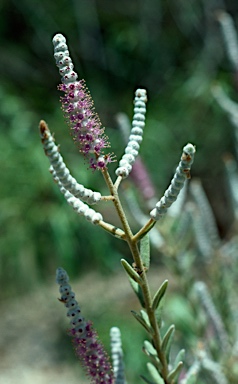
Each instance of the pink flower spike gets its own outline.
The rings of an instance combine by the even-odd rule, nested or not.
[[[81,315],[81,311],[78,302],[73,298],[75,294],[71,291],[71,287],[68,283],[69,279],[67,272],[62,268],[58,268],[56,272],[56,281],[60,286],[60,290],[61,296],[60,301],[64,303],[65,306],[68,310],[67,314],[71,319],[71,329],[68,331],[71,337],[75,352],[86,372],[91,379],[93,384],[114,384],[113,371],[109,359],[109,357],[106,352],[103,345],[99,339],[96,331],[93,327],[91,322],[84,319]],[[72,302],[74,307],[73,311],[70,309]],[[61,293],[67,291],[67,294]]]
[[[80,151],[91,166],[93,163],[93,169],[105,169],[108,163],[108,156],[104,154],[104,149],[110,146],[107,136],[104,133],[104,128],[101,128],[101,123],[98,116],[95,113],[92,108],[93,104],[91,97],[85,86],[85,82],[81,80],[69,85],[62,85],[58,88],[65,92],[65,96],[61,98],[62,106],[67,122],[71,130],[74,140],[77,144]],[[103,161],[98,161],[98,157],[103,158]],[[71,86],[74,85],[74,88]]]
[[[95,169],[102,170],[106,168],[109,161],[110,155],[104,154],[104,149],[110,146],[107,136],[104,135],[104,128],[101,127],[101,123],[99,117],[94,111],[92,97],[87,89],[83,80],[77,81],[78,75],[73,69],[74,67],[70,57],[66,40],[63,35],[58,34],[53,37],[54,55],[59,71],[62,76],[62,84],[59,85],[58,89],[65,92],[65,96],[61,98],[62,107],[67,123],[69,126],[73,136],[75,143],[77,143],[79,150],[89,164],[90,168]],[[103,157],[103,162],[97,159]]]

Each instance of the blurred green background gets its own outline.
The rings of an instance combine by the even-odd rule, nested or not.
[[[48,171],[49,163],[42,149],[38,129],[40,119],[46,120],[58,143],[69,168],[80,183],[107,194],[101,175],[88,170],[72,141],[60,109],[58,85],[61,80],[53,56],[52,39],[55,33],[65,34],[76,70],[80,78],[84,78],[95,102],[95,106],[112,144],[112,149],[119,159],[125,147],[115,120],[115,113],[124,112],[132,118],[134,90],[138,87],[147,87],[149,97],[146,128],[141,153],[153,181],[157,188],[159,199],[168,185],[181,154],[182,147],[189,141],[197,146],[196,158],[192,171],[192,176],[201,178],[216,217],[221,236],[226,237],[231,227],[233,218],[224,180],[224,167],[222,157],[227,152],[235,155],[233,127],[212,97],[210,89],[214,82],[219,81],[234,100],[238,100],[234,73],[226,55],[219,26],[213,14],[218,9],[225,8],[236,21],[238,17],[238,3],[234,0],[227,1],[141,0],[79,0],[38,1],[24,0],[1,0],[0,5],[0,75],[0,149],[1,157],[0,178],[1,182],[0,197],[0,277],[3,289],[0,294],[2,299],[19,296],[42,285],[53,281],[56,267],[63,266],[73,278],[96,270],[106,275],[120,271],[120,258],[129,256],[126,246],[106,233],[77,216],[65,202]],[[109,221],[113,214],[110,205],[103,203],[101,211]],[[110,166],[112,176],[117,164]]]

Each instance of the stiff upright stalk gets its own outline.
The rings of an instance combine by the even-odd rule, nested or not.
[[[137,236],[134,236],[132,232],[122,206],[120,200],[118,193],[118,184],[113,184],[110,176],[107,170],[105,168],[102,173],[112,196],[114,199],[112,200],[117,211],[119,217],[126,236],[126,240],[130,248],[133,259],[135,263],[136,267],[139,272],[141,279],[141,287],[144,299],[145,305],[146,310],[148,315],[151,326],[154,332],[153,337],[153,342],[162,366],[162,375],[166,384],[170,383],[167,381],[168,371],[168,364],[166,358],[164,354],[161,350],[161,339],[158,325],[154,310],[152,308],[152,303],[151,294],[147,278],[146,272],[144,268],[143,262],[141,258],[137,243],[142,236],[142,231],[138,232]],[[151,219],[148,224],[151,229],[155,222]]]

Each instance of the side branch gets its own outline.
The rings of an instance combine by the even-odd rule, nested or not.
[[[125,240],[126,242],[126,236],[124,231],[119,228],[116,227],[109,223],[105,222],[101,220],[98,224],[100,226],[105,230],[114,236],[119,239]]]
[[[187,144],[183,149],[183,154],[182,152],[181,160],[175,172],[175,174],[168,189],[165,192],[163,197],[158,202],[155,207],[150,213],[151,218],[156,221],[163,217],[167,211],[167,210],[177,198],[180,192],[184,185],[186,179],[190,179],[190,169],[194,159],[195,147],[191,144]]]
[[[96,192],[86,188],[82,184],[77,183],[76,179],[72,177],[69,170],[64,162],[63,157],[60,155],[58,146],[55,144],[54,139],[45,121],[41,120],[39,125],[43,147],[47,156],[48,156],[53,172],[52,172],[55,177],[57,182],[60,181],[61,185],[72,194],[76,197],[83,201],[87,202],[89,204],[95,204],[101,200],[101,192]]]

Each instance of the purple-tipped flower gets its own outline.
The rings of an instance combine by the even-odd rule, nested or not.
[[[93,109],[93,102],[90,94],[87,89],[83,80],[68,84],[60,84],[59,89],[65,92],[65,96],[61,97],[62,107],[68,124],[71,130],[74,140],[77,144],[80,151],[89,162],[91,168],[96,169],[104,169],[108,163],[112,161],[111,156],[104,154],[104,149],[110,146],[108,140],[107,136],[104,135],[104,130],[101,125],[98,115],[96,115]]]
[[[58,268],[56,272],[56,281],[60,286],[59,290],[61,295],[60,301],[64,303],[68,310],[67,315],[71,320],[71,327],[69,332],[72,337],[73,344],[76,354],[87,372],[93,383],[98,384],[113,384],[113,374],[111,365],[107,353],[106,353],[102,344],[98,338],[97,332],[93,328],[91,322],[87,321],[82,317],[80,308],[77,301],[75,299],[75,294],[71,291],[71,287],[69,284],[69,278],[67,272],[62,268]]]
[[[62,83],[58,88],[65,93],[65,97],[61,97],[62,107],[68,124],[71,130],[74,140],[77,144],[81,153],[82,153],[89,163],[91,169],[104,169],[108,163],[112,161],[112,156],[109,154],[104,154],[104,149],[110,147],[107,136],[104,133],[104,128],[101,127],[101,123],[99,117],[94,111],[92,98],[83,80],[77,81],[78,75],[73,69],[74,67],[71,58],[70,58],[66,40],[63,35],[58,34],[53,38],[54,50],[54,55],[59,71],[62,76]]]

